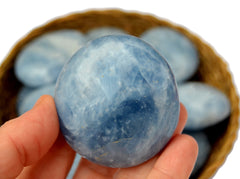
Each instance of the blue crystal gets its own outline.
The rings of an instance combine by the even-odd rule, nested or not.
[[[48,95],[54,96],[55,88],[55,84],[51,84],[53,85],[49,85],[38,88],[35,88],[23,87],[20,91],[18,95],[17,102],[17,111],[18,115],[21,115],[31,109],[39,98],[43,95],[47,94]]]
[[[22,104],[22,101],[25,101],[23,100],[27,97],[26,96],[30,95],[28,94],[30,93],[36,88],[32,88],[24,86],[22,87],[21,88],[18,93],[16,101],[16,106],[17,112]]]
[[[92,28],[94,29],[89,30],[87,34],[86,35],[87,39],[89,40],[93,40],[97,38],[109,35],[119,35],[128,34],[125,31],[119,28],[113,27],[103,26],[105,27]]]
[[[55,82],[65,62],[70,59],[70,58],[86,41],[85,37],[82,33],[75,30],[57,30],[59,31],[54,31],[50,33],[47,33],[37,38],[31,42],[27,44],[25,48],[21,51],[17,57],[15,65],[15,73],[17,78],[25,85],[31,87],[37,87]]]
[[[186,80],[193,76],[197,69],[199,64],[199,59],[197,50],[192,42],[185,36],[182,33],[178,32],[171,28],[163,27],[156,27],[148,30],[144,32],[141,36],[141,38],[150,44],[159,51],[160,54],[163,55],[170,65],[176,78],[177,82],[181,82]]]
[[[230,103],[226,95],[217,89],[209,85],[205,84],[201,82],[188,82],[178,86],[180,100],[185,106],[188,112],[188,119],[186,124],[185,129],[192,130],[197,130],[212,126],[220,122],[229,116],[231,108]]]
[[[178,122],[179,112],[179,102],[176,84],[173,74],[168,64],[161,55],[150,46],[139,38],[127,35],[113,35],[96,39],[79,50],[64,67],[58,78],[55,93],[55,102],[59,117],[61,130],[70,146],[83,157],[88,159],[93,162],[110,167],[129,167],[137,165],[149,159],[159,152],[167,143],[171,137],[175,129]]]

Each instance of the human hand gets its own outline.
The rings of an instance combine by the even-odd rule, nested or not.
[[[25,179],[29,178],[33,179],[37,178],[42,179],[57,179],[66,178],[74,159],[75,153],[65,141],[59,130],[59,125],[58,118],[53,98],[51,96],[45,95],[38,100],[33,109],[29,111],[17,118],[9,121],[0,127],[0,178],[6,179],[11,178]],[[82,158],[75,175],[74,178],[85,178],[108,179],[112,178],[117,179],[130,179],[153,179],[157,178],[166,179],[170,178],[173,179],[185,179],[189,177],[197,157],[198,148],[195,140],[191,137],[187,135],[181,134],[187,119],[187,112],[183,105],[181,105],[180,116],[178,125],[172,138],[163,151],[148,161],[138,166],[124,169],[115,169],[102,166],[93,163],[87,160]]]

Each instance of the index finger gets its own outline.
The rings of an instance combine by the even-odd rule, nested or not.
[[[187,121],[187,111],[185,107],[181,102],[180,105],[180,111],[178,124],[173,135],[173,136],[179,134],[181,134]]]
[[[23,167],[31,164],[37,161],[48,151],[55,141],[58,135],[59,131],[59,126],[57,114],[53,98],[50,96],[45,96],[40,98],[36,105],[32,109],[21,116],[17,118],[5,123],[0,129],[0,168],[0,176],[5,176],[5,178],[14,178],[22,171]]]

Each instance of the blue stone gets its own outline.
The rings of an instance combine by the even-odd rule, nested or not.
[[[51,84],[53,85],[49,85],[38,88],[35,88],[23,87],[20,91],[17,98],[17,107],[16,105],[18,115],[22,115],[24,113],[28,111],[33,107],[36,102],[41,96],[46,94],[49,95],[54,96],[55,86],[55,84]]]
[[[18,54],[15,65],[15,73],[17,78],[26,86],[33,87],[37,87],[50,84],[56,81],[57,77],[63,66],[66,61],[70,59],[70,58],[86,41],[85,37],[82,33],[75,30],[60,30],[56,31],[50,32],[39,37],[27,44],[23,50]]]
[[[105,27],[100,27],[89,30],[87,34],[86,35],[87,39],[89,40],[93,40],[97,38],[109,35],[121,35],[128,34],[125,31],[119,28],[113,27],[103,26]]]
[[[32,88],[24,86],[22,87],[21,88],[18,93],[16,103],[16,108],[19,109],[19,108],[22,104],[22,100],[23,102],[24,100],[28,94],[32,92],[35,88]]]
[[[231,108],[230,103],[228,99],[225,94],[220,91],[216,88],[204,83],[200,82],[188,82],[178,86],[180,100],[185,106],[188,112],[188,119],[186,124],[185,129],[192,130],[197,130],[212,126],[220,122],[229,116]]]
[[[203,131],[192,132],[184,130],[186,131],[182,132],[191,136],[197,141],[198,145],[198,153],[197,160],[196,162],[193,170],[191,176],[193,176],[199,172],[202,168],[206,162],[210,154],[211,150],[211,145],[206,133]]]
[[[78,154],[77,153],[74,159],[73,163],[69,172],[66,178],[67,179],[73,179],[74,175],[76,171],[80,161],[81,161],[81,156]]]
[[[135,166],[149,159],[159,152],[167,143],[171,137],[175,129],[178,122],[179,112],[179,102],[176,84],[174,77],[167,62],[148,44],[136,37],[125,35],[113,35],[99,38],[92,41],[78,51],[64,67],[58,78],[55,93],[55,102],[59,117],[61,130],[70,146],[83,157],[98,164],[110,167],[118,168]]]
[[[181,82],[187,80],[191,77],[193,76],[197,69],[199,64],[199,58],[197,50],[193,43],[185,36],[181,33],[176,31],[173,29],[165,27],[156,27],[148,30],[143,33],[140,37],[141,38],[150,44],[159,51],[160,54],[163,55],[170,65],[176,78],[177,82]]]

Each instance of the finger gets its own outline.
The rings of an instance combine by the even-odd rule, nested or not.
[[[198,152],[198,146],[196,142],[191,136],[186,135],[182,134],[184,135],[178,135],[173,138],[168,145],[156,162],[153,168],[148,177],[148,179],[162,178],[167,179],[173,178],[184,179],[189,178],[190,175],[194,166],[194,164],[196,160]]]
[[[187,111],[185,107],[181,102],[180,104],[180,108],[179,121],[177,126],[173,135],[181,134],[187,121]]]
[[[50,96],[46,95],[41,97],[32,109],[21,116],[17,118],[5,123],[0,129],[0,167],[0,176],[5,176],[5,178],[14,178],[22,171],[23,167],[31,164],[37,161],[48,151],[55,141],[58,135],[59,131],[59,126],[57,114],[53,98]]]
[[[135,167],[128,168],[124,169],[120,169],[116,172],[115,177],[115,179],[119,179],[130,178],[135,179],[133,178],[141,179],[145,179],[153,167],[157,159],[159,158],[160,154],[160,153],[154,157],[147,161],[142,164]],[[178,125],[173,135],[176,135],[181,133],[186,123],[187,119],[187,113],[186,109],[183,104],[180,104],[180,112]]]
[[[21,174],[20,175],[19,179],[34,178],[66,178],[67,175],[71,167],[75,154],[75,153],[66,142],[63,137],[61,133],[53,146],[45,156],[39,161],[35,164],[28,167],[25,167]]]
[[[152,169],[154,165],[154,164],[157,159],[159,155],[157,155],[149,160],[137,166],[128,168],[122,168],[116,171],[116,172],[113,178],[116,179],[146,179],[148,175]]]
[[[83,178],[88,178],[105,179],[112,179],[113,176],[117,169],[101,166],[91,162],[83,158],[82,158],[76,172],[74,176],[74,179]]]

